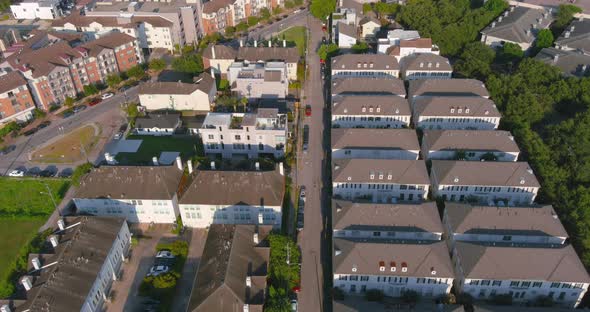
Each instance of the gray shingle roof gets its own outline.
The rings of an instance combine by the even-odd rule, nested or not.
[[[445,206],[447,216],[453,233],[495,233],[501,235],[506,235],[517,232],[521,235],[551,236],[556,237],[568,237],[568,235],[556,214],[552,206],[514,207],[474,206],[458,203],[448,202]]]
[[[574,20],[555,41],[555,45],[558,47],[567,47],[567,48],[581,51],[587,54],[590,54],[590,20],[586,19],[584,20]]]
[[[334,183],[384,183],[407,184],[430,184],[425,164],[423,160],[406,160],[384,159],[340,159],[338,160],[333,160],[333,166],[332,175]],[[372,171],[374,174],[374,179],[369,179]],[[383,179],[379,179],[379,173],[383,173]],[[390,174],[392,179],[387,179]]]
[[[489,94],[483,82],[473,79],[421,79],[409,81],[408,96],[410,98],[417,96],[474,96],[489,97]]]
[[[396,58],[392,56],[381,54],[344,54],[332,58],[332,71],[337,70],[344,70],[349,71],[360,70],[367,71],[371,70],[376,71],[380,71],[399,70],[399,64]]]
[[[448,185],[467,185],[490,186],[534,187],[541,187],[528,163],[524,162],[485,162],[463,161],[441,160],[432,160],[431,174],[435,175],[439,184]]]
[[[246,60],[250,62],[265,61],[265,62],[272,61],[282,61],[288,63],[295,63],[299,61],[300,57],[298,49],[295,47],[239,47],[237,54],[236,59],[241,60]]]
[[[402,116],[406,115],[410,115],[410,107],[406,99],[398,96],[389,96],[355,95],[341,95],[333,98],[332,113],[334,115],[398,115]],[[365,110],[363,113],[363,107]],[[379,113],[377,110],[379,107]]]
[[[415,113],[419,116],[436,116],[463,117],[467,116],[472,117],[502,117],[494,102],[488,99],[480,97],[455,97],[427,97],[415,99],[413,105]],[[458,112],[460,108],[462,112]]]
[[[590,70],[590,56],[576,51],[570,51],[555,49],[557,48],[543,48],[535,57],[535,59],[557,67],[567,76],[576,76],[581,77],[587,74]]]
[[[169,113],[151,113],[143,117],[137,117],[135,123],[135,128],[142,129],[158,128],[163,129],[174,129],[178,126],[180,122],[180,118],[181,114],[177,113],[167,112]]]
[[[404,82],[397,78],[380,78],[366,77],[368,78],[360,77],[349,78],[336,78],[332,79],[332,94],[370,94],[381,95],[385,94],[390,95],[397,95],[405,97],[406,93]]]
[[[208,74],[203,73],[197,78],[196,83],[170,82],[148,82],[140,84],[138,92],[140,94],[183,94],[187,95],[199,90],[200,90],[208,95],[215,84],[215,80]]]
[[[456,242],[456,248],[466,278],[508,280],[542,280],[556,282],[577,282],[590,283],[590,278],[582,263],[571,245],[561,246],[554,248],[526,247],[488,246],[482,244],[463,242]]]
[[[511,7],[491,24],[482,30],[483,34],[508,41],[519,43],[531,43],[535,40],[536,32],[540,29],[547,28],[553,20],[553,17],[547,12],[543,10],[534,9],[523,7]],[[536,25],[536,30],[531,26],[534,24]],[[530,29],[531,33],[527,33]]]
[[[357,32],[356,28],[354,25],[350,25],[342,22],[338,22],[337,24],[338,34],[343,34],[353,38],[356,38]]]
[[[207,46],[203,52],[202,56],[205,58],[211,59],[220,59],[233,60],[236,58],[237,54],[237,50],[231,47],[223,45],[215,45],[211,44]],[[213,56],[213,51],[215,55],[215,58]]]
[[[416,131],[412,129],[388,129],[366,128],[335,128],[331,130],[331,139],[332,149],[343,149],[347,148],[352,149],[391,149],[402,150],[419,151],[419,146]]]
[[[519,148],[510,132],[506,131],[483,130],[479,131],[467,130],[425,130],[422,141],[423,146],[429,151],[454,150],[461,150],[468,151],[472,150],[498,152],[520,152]]]
[[[452,71],[453,69],[448,59],[442,56],[430,53],[415,53],[405,57],[401,60],[400,66],[403,71],[422,71],[426,70],[431,71],[438,71],[445,72]]]

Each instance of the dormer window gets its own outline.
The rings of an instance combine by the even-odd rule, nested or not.
[[[370,178],[372,181],[375,177],[375,176],[374,172],[371,172],[370,174]]]
[[[460,115],[462,112],[462,108],[458,108],[458,111],[457,111]]]
[[[366,112],[366,107],[363,106],[362,108],[362,112]]]
[[[377,111],[379,114],[380,110],[380,107],[377,107],[376,109],[376,113]]]
[[[450,109],[450,113],[454,113],[455,112],[455,108],[451,107]]]
[[[467,115],[470,111],[470,109],[469,108],[465,108],[465,112]]]
[[[390,172],[387,177],[388,180],[392,180],[392,175]]]
[[[383,173],[379,173],[379,178],[381,181],[384,177]]]
[[[373,107],[370,107],[369,110],[369,112],[373,112]]]

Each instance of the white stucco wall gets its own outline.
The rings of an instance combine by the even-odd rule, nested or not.
[[[429,184],[419,185],[403,185],[392,183],[355,183],[355,181],[350,181],[350,183],[345,183],[333,182],[333,194],[347,200],[352,200],[358,198],[369,196],[373,202],[379,202],[388,203],[400,201],[420,201],[426,199],[430,185]]]
[[[175,194],[173,199],[152,200],[130,199],[88,199],[74,198],[73,200],[77,208],[79,213],[86,213],[99,216],[108,216],[125,217],[129,222],[136,223],[174,223],[178,214],[177,196]]]
[[[419,151],[417,150],[388,149],[362,149],[349,148],[345,149],[332,149],[332,159],[347,159],[351,158],[374,159],[397,159],[418,160]]]
[[[181,217],[185,226],[200,228],[204,228],[214,224],[250,224],[271,225],[276,228],[280,228],[282,219],[282,207],[278,206],[264,206],[232,205],[197,205],[181,204],[179,207]]]

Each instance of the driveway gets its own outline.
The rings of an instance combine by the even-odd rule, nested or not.
[[[207,236],[207,229],[189,229],[184,234],[188,236],[189,246],[188,256],[183,269],[182,275],[177,285],[175,300],[171,310],[174,311],[185,311],[187,310],[193,285],[199,266]]]

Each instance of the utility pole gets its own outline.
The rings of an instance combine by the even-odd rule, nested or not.
[[[60,210],[59,212],[58,207],[51,191],[49,187],[44,181],[40,180],[45,187],[46,187],[47,191],[47,195],[49,195],[56,210],[58,210],[58,215],[59,214],[61,217],[61,212]],[[41,192],[39,193],[43,193],[45,192]]]

